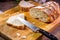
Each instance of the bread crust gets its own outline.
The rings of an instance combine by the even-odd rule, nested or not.
[[[12,26],[16,28],[23,29],[24,29],[24,24],[17,18],[20,17],[24,19],[25,19],[25,17],[23,13],[20,14],[16,15],[15,15],[8,18],[6,22],[7,24]]]
[[[35,15],[37,14],[38,11],[40,11],[40,12],[42,11],[45,12],[46,15],[45,16],[43,16],[43,18],[46,16],[47,16],[46,20],[49,20],[49,21],[43,21],[43,22],[49,22],[50,21],[50,22],[53,22],[54,20],[57,19],[58,16],[60,15],[57,13],[59,9],[57,9],[57,7],[59,8],[59,5],[56,2],[51,1],[46,3],[40,6],[38,6],[30,9],[30,15],[33,17],[34,16],[34,18],[37,18],[38,15],[37,16],[34,16]],[[39,14],[41,16],[42,13]],[[36,13],[34,13],[34,10]],[[49,18],[49,19],[47,19],[47,18]],[[43,20],[43,19],[41,21]],[[32,12],[33,11],[33,12]],[[48,15],[48,16],[47,15]],[[38,17],[39,18],[39,17]],[[45,20],[45,19],[44,19]]]
[[[28,12],[30,8],[37,6],[29,2],[23,1],[22,0],[19,4],[20,10],[23,12]]]
[[[25,29],[25,25],[23,24],[19,26],[13,25],[9,23],[6,24],[9,26],[11,26],[18,29],[23,30]]]

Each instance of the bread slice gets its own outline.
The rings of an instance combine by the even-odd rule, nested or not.
[[[31,8],[29,12],[30,12],[30,15],[34,18],[36,18],[44,22],[49,22],[50,20],[50,16],[49,16],[43,11],[44,7],[39,6],[37,7]],[[48,12],[47,11],[47,13],[48,13]]]
[[[56,5],[51,1],[49,2],[48,2],[40,6],[35,7],[31,8],[29,12],[30,12],[30,15],[34,18],[36,18],[44,22],[51,22],[55,20],[55,18],[56,20],[58,16],[59,16],[57,12],[57,6],[56,8],[57,3]],[[55,1],[55,3],[56,3],[56,2]]]
[[[20,17],[24,19],[24,14],[20,14],[13,16],[9,17],[9,19],[5,22],[8,24],[13,26],[17,28],[24,29],[24,24],[16,17]]]
[[[25,11],[29,11],[29,9],[35,6],[35,5],[25,1],[21,1],[19,4],[20,9],[25,12]]]

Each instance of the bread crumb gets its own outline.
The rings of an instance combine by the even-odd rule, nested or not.
[[[25,39],[26,39],[26,36],[23,36],[20,38]]]
[[[20,37],[20,33],[16,33],[18,37],[19,35]]]

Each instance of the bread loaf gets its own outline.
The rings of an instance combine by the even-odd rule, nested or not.
[[[40,20],[44,22],[52,22],[56,19],[58,19],[56,18],[60,15],[56,12],[60,9],[56,9],[58,8],[59,8],[59,7],[58,3],[51,1],[49,2],[48,2],[40,6],[35,7],[30,9],[30,11],[29,11],[31,16],[34,18],[38,18]]]
[[[24,14],[20,14],[13,16],[9,17],[9,19],[5,22],[8,24],[13,26],[17,28],[24,29],[24,24],[16,17],[20,17],[24,19]]]
[[[25,1],[21,1],[19,4],[20,9],[25,12],[28,11],[30,11],[28,10],[36,5],[33,4]]]
[[[59,14],[58,15],[59,8],[59,4],[53,1],[50,1],[42,5],[50,5],[48,6],[44,6],[46,7],[52,11],[53,13],[50,14],[53,15],[54,19],[56,19],[57,18]]]

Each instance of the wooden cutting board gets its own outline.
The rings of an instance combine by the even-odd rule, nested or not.
[[[10,26],[6,24],[6,20],[11,16],[19,14],[20,12],[18,8],[18,10],[15,10],[19,7],[14,7],[16,8],[13,8],[4,12],[4,13],[0,15],[0,20],[1,18],[0,23],[0,32],[7,36],[8,37],[13,40],[15,40],[35,40],[39,37],[43,35],[39,33],[35,33],[30,29],[26,27],[26,29],[25,30],[21,30],[13,27],[14,26]],[[42,26],[41,27],[41,28],[47,25],[46,23],[40,22],[35,19],[34,19],[31,17],[30,16],[28,12],[23,12],[25,15],[27,20],[32,23],[38,27]],[[26,38],[24,39],[22,37],[22,36],[26,36]],[[21,35],[19,37],[17,34],[17,33]],[[26,14],[27,14],[27,15],[26,16]],[[38,23],[38,24],[37,25],[37,23]],[[19,13],[18,13],[18,12],[19,12]]]
[[[6,20],[11,16],[21,13],[22,12],[18,10],[20,10],[18,6],[16,7],[11,9],[4,12],[4,14],[1,14],[0,17],[0,32],[8,37],[13,40],[37,40],[38,38],[39,37],[43,36],[42,35],[42,34],[39,33],[35,33],[30,29],[26,27],[26,29],[22,30],[12,27],[14,26],[9,26],[6,24]],[[48,24],[44,23],[35,19],[30,16],[28,12],[23,12],[25,15],[27,20],[36,26],[45,30],[49,32],[53,30],[51,29],[55,29],[60,23],[60,17],[56,18],[58,19],[53,22],[54,23]],[[26,38],[22,38],[22,36],[26,36]],[[19,37],[17,34],[17,33],[21,35]],[[20,13],[17,13],[18,12]],[[40,39],[42,38],[39,38]]]

